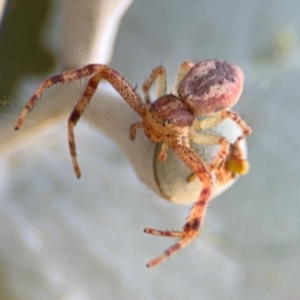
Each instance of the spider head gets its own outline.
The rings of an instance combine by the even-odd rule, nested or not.
[[[191,127],[195,119],[193,114],[176,96],[171,94],[167,94],[159,98],[154,102],[150,106],[145,115],[144,120],[144,128],[145,134],[149,137],[154,141],[162,140],[166,136],[174,135],[178,135],[181,131]]]
[[[191,110],[196,115],[208,115],[216,113],[223,110],[229,109],[235,105],[239,99],[243,89],[244,76],[242,71],[239,67],[224,61],[210,60],[206,60],[195,64],[189,71],[181,81],[178,86],[178,93],[179,97]]]

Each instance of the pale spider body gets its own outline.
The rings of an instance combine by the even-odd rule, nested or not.
[[[195,122],[195,117],[189,109],[175,96],[171,94],[169,94],[161,97],[154,102],[150,105],[149,110],[146,111],[146,115],[143,121],[143,127],[145,135],[151,139],[152,141],[156,143],[165,141],[169,145],[173,140],[177,140],[177,142],[187,146],[189,145],[189,141],[194,131],[193,126],[194,120]]]
[[[68,137],[70,152],[74,169],[78,178],[81,174],[76,155],[74,133],[74,128],[80,117],[89,103],[101,79],[107,80],[127,103],[141,116],[142,121],[130,125],[130,138],[134,140],[137,129],[142,128],[146,136],[155,143],[162,143],[158,158],[162,163],[166,160],[168,147],[172,148],[178,156],[202,183],[202,188],[181,231],[156,230],[147,228],[143,231],[149,234],[176,238],[180,240],[162,254],[148,263],[148,268],[157,265],[189,243],[198,235],[203,221],[207,206],[212,194],[213,180],[211,172],[220,169],[235,173],[244,173],[247,163],[241,155],[238,142],[252,132],[246,123],[235,113],[229,110],[239,99],[243,88],[243,73],[237,66],[223,61],[207,60],[195,63],[188,61],[181,64],[171,93],[167,94],[167,81],[165,68],[161,66],[154,69],[142,87],[145,97],[145,102],[126,79],[115,70],[107,66],[99,64],[88,65],[80,69],[68,71],[48,78],[41,84],[23,109],[15,127],[16,131],[21,127],[27,114],[38,100],[45,89],[57,84],[73,81],[84,77],[91,76],[84,92],[74,108],[68,120]],[[201,132],[215,126],[228,117],[241,128],[242,133],[231,146],[225,137],[205,133]],[[190,146],[190,141],[205,145],[220,145],[218,153],[212,160],[209,165],[205,164],[202,159]],[[151,103],[149,91],[156,81],[157,99]],[[199,121],[198,116],[206,117]]]

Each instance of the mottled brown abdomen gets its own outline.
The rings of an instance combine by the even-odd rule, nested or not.
[[[206,60],[195,64],[180,82],[178,88],[178,94],[180,99],[193,111],[195,115],[206,115],[215,113],[225,109],[229,109],[236,104],[239,99],[243,89],[244,76],[240,68],[224,61]]]

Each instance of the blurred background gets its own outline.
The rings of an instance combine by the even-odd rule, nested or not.
[[[114,143],[87,122],[81,122],[76,131],[83,177],[78,181],[73,174],[66,142],[66,117],[59,114],[66,109],[71,110],[83,89],[84,81],[73,88],[74,98],[63,101],[69,86],[62,86],[56,91],[63,97],[52,104],[41,103],[36,107],[38,117],[30,115],[27,122],[29,130],[15,133],[12,128],[20,110],[40,82],[46,77],[67,67],[79,67],[90,62],[92,55],[88,52],[69,64],[63,31],[73,31],[66,19],[71,1],[13,0],[7,4],[0,30],[0,95],[1,113],[0,152],[0,299],[172,299],[300,299],[300,188],[299,175],[300,123],[299,112],[300,53],[299,49],[300,5],[299,1],[259,0],[198,1],[136,0],[128,9],[121,22],[110,65],[126,76],[132,84],[140,86],[153,67],[162,64],[168,69],[168,80],[171,85],[179,64],[185,59],[200,60],[210,58],[226,59],[242,67],[246,77],[243,96],[234,110],[243,116],[254,131],[248,141],[250,172],[225,193],[210,203],[205,223],[200,237],[188,247],[162,265],[148,271],[144,264],[170,245],[170,240],[147,236],[142,232],[145,227],[180,229],[190,207],[177,206],[160,199],[137,179],[129,163]],[[73,34],[73,43],[89,27],[78,18],[78,26]],[[97,39],[98,27],[92,28],[86,42],[88,50],[89,39]],[[81,2],[92,10],[95,1]]]

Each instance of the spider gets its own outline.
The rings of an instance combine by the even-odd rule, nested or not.
[[[134,140],[137,129],[142,128],[146,136],[154,143],[161,143],[161,149],[158,155],[158,160],[163,163],[166,159],[168,147],[172,148],[178,156],[202,182],[202,188],[181,231],[157,230],[149,228],[144,229],[144,233],[160,236],[177,238],[178,241],[157,257],[148,262],[147,267],[152,267],[162,262],[192,241],[199,233],[212,192],[213,182],[211,171],[215,170],[227,160],[230,146],[226,138],[201,132],[217,125],[225,119],[230,117],[241,129],[241,134],[237,139],[236,144],[251,133],[251,129],[240,116],[230,110],[238,101],[242,92],[244,77],[240,68],[225,61],[213,60],[205,60],[198,62],[186,61],[181,64],[177,73],[174,85],[171,93],[167,93],[167,77],[165,67],[161,66],[155,67],[142,86],[145,97],[144,102],[133,86],[117,71],[105,65],[99,64],[91,64],[79,69],[66,71],[48,78],[39,86],[22,111],[16,123],[15,130],[20,130],[26,116],[46,89],[58,84],[69,82],[85,77],[91,76],[84,92],[71,113],[68,120],[68,141],[73,167],[77,177],[82,176],[77,160],[74,133],[74,128],[94,94],[100,81],[104,79],[108,81],[133,110],[140,116],[142,120],[130,126],[130,139]],[[207,166],[202,159],[190,146],[190,141],[206,145],[219,145],[219,151]],[[153,102],[150,101],[149,91],[156,82],[157,99]]]

